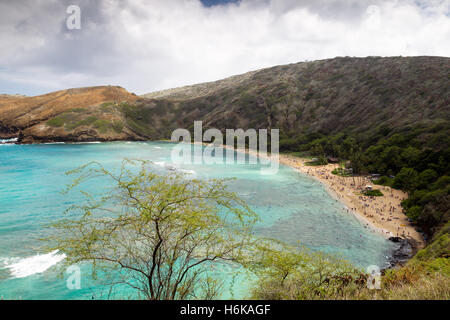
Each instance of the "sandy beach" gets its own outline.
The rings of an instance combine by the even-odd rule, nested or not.
[[[329,192],[338,199],[344,203],[348,211],[356,215],[366,224],[387,237],[396,236],[408,239],[418,250],[424,246],[424,240],[422,235],[416,231],[413,225],[409,222],[407,217],[403,212],[401,205],[402,200],[407,199],[407,194],[401,191],[385,186],[374,185],[368,177],[343,177],[332,174],[332,171],[340,165],[336,164],[331,164],[319,166],[309,166],[304,163],[311,160],[287,155],[280,155],[280,163],[290,166],[302,173],[315,178],[324,184]],[[372,186],[374,190],[378,189],[385,195],[378,197],[370,197],[362,195],[363,188],[368,185]]]
[[[387,238],[392,237],[399,237],[407,239],[417,250],[423,248],[425,244],[422,234],[417,231],[402,210],[401,202],[408,197],[405,192],[385,186],[376,185],[367,177],[360,176],[356,177],[343,177],[332,174],[332,171],[340,166],[337,164],[330,164],[318,166],[311,166],[304,164],[311,159],[297,157],[289,155],[279,154],[279,163],[292,167],[301,173],[312,177],[323,183],[329,193],[344,204],[350,214],[354,214],[358,219],[368,227],[381,234]],[[383,194],[383,196],[375,197],[370,197],[362,195],[362,190],[368,185],[372,186],[374,190],[379,189]],[[249,153],[255,156],[262,156],[255,151],[238,149],[238,151]],[[228,148],[225,144],[223,148]]]

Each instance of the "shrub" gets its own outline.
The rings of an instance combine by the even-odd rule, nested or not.
[[[113,110],[115,105],[113,102],[105,102],[100,105],[100,110],[103,112],[108,112]]]
[[[411,168],[407,168],[403,167],[394,179],[392,184],[394,188],[401,189],[410,192],[414,190],[417,187],[418,183],[418,176],[417,171]]]
[[[383,194],[380,190],[376,189],[374,190],[367,190],[362,193],[366,196],[383,196]]]
[[[446,186],[450,184],[450,177],[446,175],[443,176],[442,176],[432,185],[432,189],[442,189],[446,187]]]
[[[323,156],[319,156],[316,160],[312,161],[305,162],[306,165],[313,166],[327,165],[328,163],[327,159]]]
[[[383,176],[378,179],[373,181],[373,183],[377,185],[392,186],[392,181],[394,180],[386,176]]]
[[[119,134],[123,132],[122,131],[124,126],[122,122],[120,121],[113,121],[112,123],[112,127],[115,132]]]
[[[420,173],[418,179],[418,186],[419,188],[428,187],[432,182],[436,180],[438,176],[435,170],[431,169],[427,169]]]
[[[58,117],[56,117],[47,121],[47,125],[54,127],[62,127],[64,124],[64,120]]]
[[[351,176],[351,174],[347,173],[349,172],[342,168],[337,168],[332,171],[332,174],[340,176],[345,177]]]
[[[319,299],[341,299],[358,291],[361,285],[365,285],[366,276],[343,259],[330,256],[320,252],[311,252],[306,247],[294,248],[277,244],[273,245],[267,241],[261,241],[253,252],[255,256],[251,258],[252,262],[249,264],[249,268],[256,276],[257,280],[252,289],[252,299],[284,300]]]
[[[108,120],[100,119],[98,120],[96,120],[93,124],[94,128],[99,129],[97,130],[101,133],[106,133],[111,126],[111,124]]]
[[[110,106],[114,104],[113,102],[106,102],[101,104],[101,108],[105,108]]]
[[[84,108],[74,108],[70,110],[70,112],[79,113],[86,111],[86,109]]]
[[[422,209],[420,206],[414,206],[410,208],[406,211],[407,216],[413,220],[413,221],[417,221],[419,219]]]
[[[70,130],[72,130],[80,126],[88,126],[95,122],[98,119],[94,116],[90,116],[86,118],[81,120],[76,121],[73,120],[68,123],[66,123],[66,128]]]

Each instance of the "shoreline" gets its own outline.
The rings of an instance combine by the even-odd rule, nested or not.
[[[345,209],[363,224],[367,227],[383,236],[387,239],[391,237],[398,237],[407,240],[415,252],[424,247],[425,243],[423,236],[415,230],[414,226],[410,223],[401,206],[401,201],[407,197],[407,193],[384,186],[375,185],[366,177],[343,177],[335,175],[330,172],[340,166],[337,164],[331,164],[316,166],[309,166],[305,164],[309,159],[286,154],[279,154],[279,163],[290,167],[300,173],[312,178],[321,183],[330,196],[342,203]],[[377,197],[369,197],[361,195],[362,187],[368,184],[382,191],[385,196]],[[257,157],[273,160],[270,155],[261,155],[257,151],[246,149],[238,149],[234,148],[235,151],[247,153]],[[62,143],[77,143],[130,142],[127,140],[119,141],[102,141],[70,142],[63,141]],[[226,145],[220,145],[225,149],[231,149]],[[62,142],[53,142],[47,144],[59,144]],[[199,143],[205,145],[211,145],[208,143]],[[19,143],[5,143],[13,145]]]
[[[330,173],[340,165],[336,164],[330,164],[318,166],[308,166],[304,163],[310,159],[301,158],[288,155],[280,155],[280,162],[293,168],[302,173],[314,178],[322,183],[330,194],[343,203],[349,213],[353,214],[361,221],[373,229],[378,231],[387,238],[394,237],[399,237],[407,240],[417,249],[422,248],[425,243],[421,234],[415,230],[414,226],[410,223],[401,206],[401,202],[407,198],[407,194],[401,191],[385,186],[374,185],[372,181],[366,177],[361,176],[355,177],[342,177]],[[361,194],[364,186],[370,185],[375,189],[382,191],[384,195],[379,197],[369,197]]]
[[[425,246],[425,242],[423,237],[408,220],[407,216],[403,212],[401,205],[402,200],[407,199],[407,194],[402,191],[391,188],[386,186],[376,185],[366,177],[361,176],[353,177],[343,177],[335,175],[331,173],[334,169],[339,167],[339,164],[331,164],[316,166],[309,166],[304,164],[311,159],[307,159],[285,154],[279,154],[279,163],[291,167],[298,172],[314,179],[322,184],[331,197],[342,203],[349,214],[353,214],[355,218],[371,230],[380,234],[387,239],[392,238],[400,238],[405,240],[412,246],[413,254]],[[382,191],[384,195],[379,197],[369,197],[361,194],[362,186],[371,185],[375,189]],[[238,152],[244,152],[257,157],[261,157],[274,160],[270,155],[260,155],[257,151],[246,149],[237,149],[233,149]],[[228,145],[221,145],[225,149],[229,149]]]

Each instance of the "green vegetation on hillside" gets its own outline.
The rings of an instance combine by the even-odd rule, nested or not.
[[[47,121],[47,123],[49,126],[56,127],[62,127],[64,124],[64,120],[59,117],[54,117],[56,118],[53,118]]]
[[[125,103],[120,104],[119,107],[124,116],[126,126],[138,134],[149,139],[155,140],[160,139],[170,138],[172,131],[177,128],[175,119],[170,118],[179,113],[175,112],[173,105],[165,101],[153,101],[149,103],[141,103],[133,105]]]
[[[449,215],[450,111],[448,83],[450,76],[450,59],[443,57],[375,57],[361,58],[339,57],[339,58],[273,67],[219,81],[165,91],[149,96],[156,99],[143,103],[145,111],[163,106],[168,110],[164,117],[172,127],[190,128],[195,120],[204,120],[204,129],[214,127],[223,131],[227,128],[280,128],[280,151],[285,153],[310,154],[320,160],[309,165],[324,163],[328,157],[349,161],[354,174],[379,174],[376,184],[389,185],[408,192],[410,198],[402,204],[408,217],[431,238],[449,219]],[[162,116],[154,114],[150,120],[144,115],[139,121],[139,111],[128,117],[141,133],[152,127],[153,137],[170,138],[170,133],[165,134],[163,122],[153,120]]]
[[[353,300],[404,299],[408,300],[417,299],[431,299],[446,300],[450,299],[450,276],[449,243],[448,230],[441,232],[429,246],[421,251],[410,261],[404,266],[386,270],[372,277],[364,270],[359,270],[344,260],[321,253],[286,246],[268,241],[261,241],[248,267],[255,273],[257,280],[253,287],[251,298],[256,299],[281,300],[297,300],[302,299],[315,300],[319,299],[334,300]],[[370,281],[374,286],[368,286]]]
[[[402,203],[407,215],[431,236],[435,232],[449,220],[450,182],[450,124],[430,125],[430,127],[420,126],[382,135],[377,133],[372,136],[341,133],[329,136],[323,135],[317,136],[311,140],[300,135],[296,140],[297,146],[291,142],[286,146],[282,144],[279,148],[300,151],[308,151],[315,156],[324,158],[331,156],[350,160],[353,173],[360,174],[374,173],[383,175],[373,183],[391,186],[408,192],[409,198]]]
[[[450,123],[437,124],[409,126],[408,128],[394,130],[381,127],[372,134],[357,134],[344,132],[332,135],[302,134],[289,140],[287,145],[282,144],[281,148],[299,152],[308,152],[314,156],[331,156],[350,161],[349,165],[355,174],[366,174],[370,173],[382,175],[374,183],[404,190],[410,196],[401,203],[407,216],[428,234],[428,245],[417,253],[407,265],[398,269],[389,270],[382,278],[382,290],[369,290],[352,280],[347,284],[334,289],[340,294],[331,294],[326,296],[327,299],[450,299],[450,144]],[[274,288],[261,282],[254,297],[261,298],[273,294],[273,290],[283,293],[280,298],[292,298],[292,290],[297,293],[299,288],[291,288],[292,284]],[[366,195],[371,195],[378,190],[366,191]],[[335,174],[346,173],[341,167]],[[298,283],[299,279],[293,279],[292,283]],[[314,298],[322,298],[319,294]]]
[[[99,133],[104,134],[110,132],[114,132],[120,134],[124,128],[124,124],[119,120],[114,120],[100,119],[97,117],[102,116],[97,113],[92,114],[85,109],[81,108],[77,108],[61,114],[47,121],[47,125],[58,128],[59,127],[64,127],[67,131],[71,131],[76,129],[80,127],[86,126],[95,128]],[[105,104],[101,106],[103,112],[109,113],[112,110],[104,108],[109,108],[114,105],[108,103],[106,107],[104,106]]]

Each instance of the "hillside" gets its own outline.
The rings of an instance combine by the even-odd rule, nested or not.
[[[166,127],[166,124],[182,126],[191,126],[194,120],[203,119],[206,127],[229,128],[280,128],[285,137],[296,137],[300,132],[331,134],[344,131],[367,135],[374,134],[381,130],[385,134],[410,126],[448,123],[450,116],[450,58],[420,57],[407,58],[395,57],[393,58],[340,58],[274,67],[216,82],[181,88],[145,95],[144,97],[159,97],[140,103],[139,108],[143,118],[136,122],[143,126],[147,122],[153,127]],[[168,121],[162,123],[160,119]]]
[[[138,139],[138,136],[124,127],[122,113],[112,108],[108,108],[105,102],[132,103],[136,101],[138,97],[129,93],[124,89],[119,87],[106,86],[100,87],[69,89],[34,97],[0,95],[0,138],[20,137],[22,143],[37,142],[62,141],[120,140],[131,139]]]
[[[450,217],[450,58],[440,57],[370,57],[366,58],[339,58],[274,67],[216,82],[159,92],[156,99],[138,101],[136,106],[129,106],[124,110],[127,121],[141,135],[152,137],[168,138],[174,128],[192,128],[194,120],[203,120],[203,128],[215,127],[223,130],[227,128],[280,128],[280,151],[285,152],[307,152],[326,162],[327,157],[349,160],[354,173],[377,173],[383,177],[377,182],[408,192],[410,198],[402,203],[406,213],[430,238],[448,222]]]
[[[151,93],[138,97],[119,87],[97,87],[65,90],[35,97],[10,96],[0,95],[0,138],[15,137],[22,131],[22,142],[57,141],[145,139],[156,139],[169,138],[172,130],[179,127],[190,128],[195,120],[204,120],[204,127],[229,128],[281,128],[282,148],[289,149],[293,139],[302,140],[314,138],[319,134],[352,133],[366,139],[376,136],[386,136],[413,127],[425,128],[418,138],[426,141],[435,124],[445,127],[436,141],[431,141],[433,147],[440,148],[448,143],[448,127],[450,115],[450,59],[438,57],[384,58],[339,58],[281,66],[255,71],[218,81]]]
[[[182,101],[183,100],[201,97],[202,96],[206,96],[215,92],[222,89],[229,89],[233,87],[242,83],[251,78],[251,76],[259,71],[252,71],[254,72],[249,72],[242,75],[233,76],[222,80],[212,82],[204,83],[188,86],[159,91],[154,92],[142,95],[142,97],[150,99],[166,99]]]

